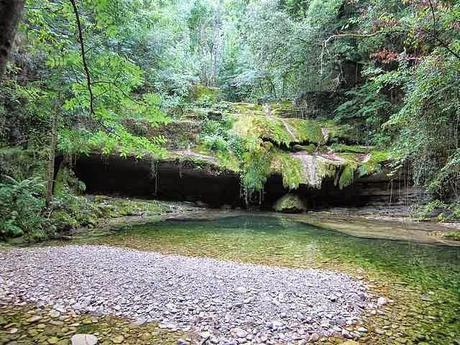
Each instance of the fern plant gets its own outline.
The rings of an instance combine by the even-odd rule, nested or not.
[[[44,185],[42,181],[35,177],[26,179],[20,181],[8,176],[4,176],[4,182],[0,182],[0,236],[4,239],[8,237],[16,237],[24,235],[27,239],[34,240],[43,239],[48,233],[54,231],[48,219],[44,216],[42,212],[45,206],[45,201],[43,197],[44,189]]]

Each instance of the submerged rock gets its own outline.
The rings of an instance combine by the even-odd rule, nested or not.
[[[77,334],[71,337],[71,344],[74,345],[96,345],[98,342],[98,340],[96,336],[88,334]]]
[[[122,344],[124,341],[124,337],[123,335],[119,335],[117,336],[116,336],[112,338],[112,342],[115,344]]]
[[[274,206],[274,210],[278,212],[291,213],[301,213],[307,210],[307,208],[305,204],[301,198],[297,195],[290,193],[288,193],[281,198],[276,202]]]
[[[381,307],[387,304],[388,302],[388,300],[384,297],[379,297],[377,301],[377,306],[380,307]]]

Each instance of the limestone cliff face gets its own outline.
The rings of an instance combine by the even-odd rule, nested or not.
[[[342,126],[330,120],[303,118],[292,103],[262,105],[241,103],[237,104],[226,103],[218,108],[206,108],[189,112],[179,120],[157,129],[152,135],[162,134],[169,139],[168,153],[163,157],[123,158],[115,154],[105,158],[96,153],[88,157],[78,157],[75,167],[76,175],[87,185],[89,193],[111,193],[160,198],[174,200],[202,201],[213,206],[229,205],[234,207],[255,204],[265,208],[272,208],[276,201],[292,190],[310,207],[359,205],[373,203],[392,203],[413,198],[418,192],[408,187],[404,177],[390,174],[387,164],[391,159],[385,151],[353,143],[353,128]]]
[[[239,174],[233,171],[220,169],[215,165],[173,159],[154,162],[149,159],[123,158],[116,156],[109,157],[93,154],[94,155],[78,157],[73,167],[77,177],[86,184],[87,192],[91,194],[104,194],[196,202],[202,202],[212,207],[220,207],[224,206],[237,207],[257,206],[263,209],[272,209],[278,200],[291,191],[283,185],[283,177],[278,174],[271,175],[265,183],[262,192],[254,194],[252,198],[247,198],[243,192]],[[303,185],[296,189],[295,193],[309,209],[343,206],[383,206],[403,204],[410,204],[420,196],[420,191],[409,185],[405,176],[390,177],[386,172],[358,178],[351,185],[340,189],[331,178],[324,179],[320,188]]]

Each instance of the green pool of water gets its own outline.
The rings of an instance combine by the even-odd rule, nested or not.
[[[145,225],[130,226],[98,238],[78,240],[85,242],[125,246],[145,250],[151,250],[174,254],[212,257],[220,259],[292,267],[324,268],[349,273],[357,277],[367,280],[375,294],[383,294],[395,300],[384,315],[369,316],[368,323],[371,334],[363,339],[371,343],[412,343],[445,344],[455,343],[460,335],[460,248],[430,245],[399,241],[357,238],[343,233],[296,222],[282,216],[245,215],[211,220],[168,220]]]

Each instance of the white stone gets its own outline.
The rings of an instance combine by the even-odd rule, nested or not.
[[[55,318],[59,317],[61,313],[58,311],[53,309],[53,310],[50,311],[49,314],[50,317]]]
[[[246,337],[248,333],[244,330],[240,328],[234,328],[232,331],[233,334],[238,338],[244,338]]]
[[[309,342],[317,342],[320,338],[320,336],[316,333],[312,333],[314,334],[311,334],[309,338]]]
[[[235,292],[240,293],[238,294],[242,294],[246,293],[247,289],[241,286],[239,288],[238,286],[235,290]]]
[[[273,321],[271,324],[271,328],[273,329],[277,329],[282,327],[283,325],[283,323],[279,321]]]
[[[385,305],[389,302],[388,301],[385,297],[379,297],[377,301],[377,306],[380,307]]]
[[[98,340],[96,336],[88,334],[77,334],[71,337],[71,344],[74,345],[96,345],[98,342]]]

